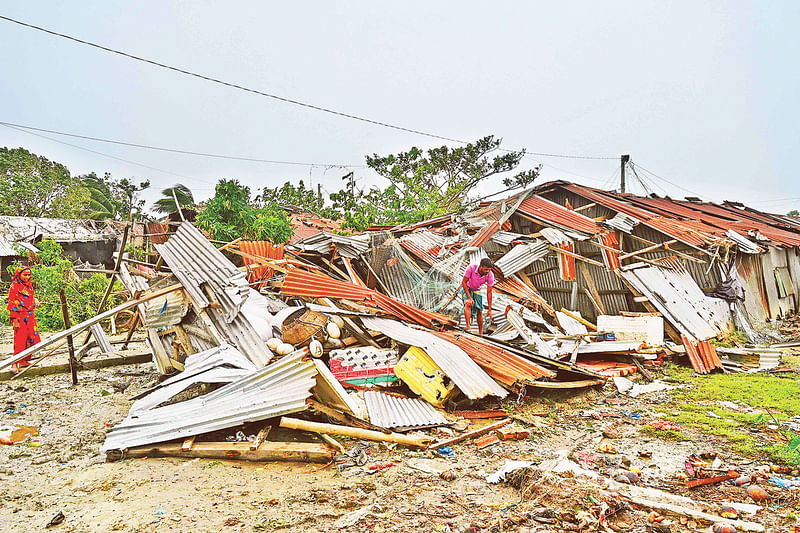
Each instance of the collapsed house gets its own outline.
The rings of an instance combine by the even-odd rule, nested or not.
[[[125,309],[135,310],[136,322],[144,326],[157,370],[169,378],[136,399],[127,417],[110,432],[102,449],[111,456],[184,455],[329,461],[336,446],[325,435],[336,434],[422,447],[443,445],[418,429],[453,425],[455,409],[533,394],[538,390],[592,387],[661,363],[666,353],[686,358],[697,373],[762,370],[779,364],[774,350],[745,346],[724,349],[711,341],[730,338],[735,327],[755,338],[765,321],[794,313],[800,228],[794,221],[740,207],[620,194],[562,182],[552,182],[468,212],[349,236],[321,230],[285,245],[237,240],[218,247],[189,222],[148,229],[155,262],[135,260],[120,250],[115,273],[132,296],[129,301],[0,363],[1,368]],[[481,335],[465,329],[460,288],[464,269],[487,256],[494,261],[492,322]],[[266,423],[253,443],[193,442],[196,437],[256,422]],[[318,434],[324,443],[264,442],[273,425]],[[312,413],[337,424],[308,420]]]

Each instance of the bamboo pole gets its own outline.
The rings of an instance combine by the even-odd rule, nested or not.
[[[69,352],[69,364],[73,386],[78,384],[77,375],[77,367],[75,359],[75,354],[72,335],[67,335],[67,340]],[[60,291],[59,295],[61,302],[61,307],[65,330],[70,330],[71,325],[65,293],[63,287]]]
[[[280,421],[280,426],[290,429],[302,430],[317,433],[342,435],[367,440],[383,442],[393,442],[413,447],[426,448],[431,441],[429,437],[414,437],[397,433],[391,433],[387,434],[376,431],[337,425],[307,421],[288,417],[282,417]]]
[[[597,326],[579,316],[569,311],[564,308],[563,307],[560,311],[566,315],[576,320],[592,330],[597,332]]]

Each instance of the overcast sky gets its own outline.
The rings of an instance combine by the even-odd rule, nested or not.
[[[504,139],[503,146],[537,152],[617,159],[525,158],[523,169],[544,162],[541,181],[563,178],[593,186],[618,187],[619,154],[630,154],[633,162],[684,189],[650,175],[646,184],[656,192],[678,198],[695,193],[707,200],[743,200],[759,208],[781,212],[800,207],[800,163],[794,154],[800,147],[800,61],[800,2],[794,1],[473,2],[469,1],[338,2],[184,1],[120,2],[84,0],[80,2],[3,2],[0,14],[143,57],[291,99],[408,128],[468,141],[491,133]],[[74,175],[92,171],[152,181],[153,189],[144,196],[151,202],[161,189],[179,181],[194,189],[199,200],[211,196],[217,179],[235,177],[255,190],[301,179],[335,192],[347,170],[329,165],[364,165],[364,156],[442,145],[442,141],[332,115],[193,78],[0,20],[0,46],[4,53],[0,87],[0,121],[155,146],[265,159],[319,164],[313,167],[231,161],[149,151],[45,134],[65,142],[145,165],[139,166],[0,126],[0,145],[25,148],[65,164]],[[354,168],[362,185],[383,184],[369,169]],[[481,194],[501,189],[500,176],[481,186]]]

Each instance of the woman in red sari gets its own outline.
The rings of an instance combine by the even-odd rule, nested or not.
[[[29,347],[40,342],[40,338],[34,311],[39,305],[39,300],[35,297],[31,280],[32,274],[31,269],[26,266],[21,266],[15,271],[9,294],[7,309],[10,313],[10,321],[14,331],[14,354],[18,354]],[[11,370],[18,370],[22,367],[30,366],[31,357],[27,356],[13,365]]]

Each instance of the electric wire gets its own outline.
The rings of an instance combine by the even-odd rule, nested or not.
[[[182,74],[250,93],[298,106],[383,127],[427,137],[468,145],[467,141],[401,126],[348,113],[255,89],[170,65],[122,51],[22,21],[0,14],[0,19],[22,26],[128,58]],[[526,152],[526,155],[546,157],[574,159],[601,160],[617,159],[616,157],[579,155],[536,152]]]
[[[315,163],[275,160],[201,152],[181,149],[168,148],[103,138],[36,127],[1,121],[0,125],[35,131],[88,140],[151,150],[188,155],[242,161],[275,164],[316,167],[345,168],[369,168],[365,165],[352,165],[328,163]]]
[[[667,179],[660,176],[640,165],[636,165],[638,169],[643,171],[655,178],[665,182],[683,191],[688,192],[696,196],[702,198],[706,196],[696,192],[688,189],[677,184]]]
[[[37,133],[3,123],[0,124],[8,128],[58,143],[113,159],[155,171],[189,180],[198,181],[210,185],[214,185],[213,183],[200,179],[169,171],[112,155],[87,148]]]

